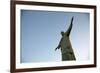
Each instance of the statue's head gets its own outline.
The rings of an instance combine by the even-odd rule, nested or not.
[[[64,32],[62,31],[61,30],[61,35],[64,36]]]

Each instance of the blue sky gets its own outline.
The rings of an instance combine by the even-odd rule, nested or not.
[[[85,13],[71,12],[63,12],[49,11],[45,11],[27,10],[21,10],[21,63],[28,62],[54,62],[61,61],[61,54],[60,50],[55,51],[55,49],[57,46],[61,38],[60,32],[62,31],[66,31],[69,26],[72,16],[74,16],[73,25],[71,33],[70,38],[72,44],[73,50],[74,50],[77,61],[85,60],[89,60],[89,48],[90,50],[89,42],[90,44],[89,35],[90,37],[89,30],[90,30],[89,25],[90,24],[89,21],[90,17],[89,13]]]

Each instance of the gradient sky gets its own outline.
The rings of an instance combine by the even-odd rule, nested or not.
[[[72,31],[71,30],[70,39],[72,44],[73,50],[74,50],[77,61],[85,60],[89,60],[89,52],[90,48],[89,44],[90,42],[89,38],[90,36],[89,32],[90,30],[89,26],[90,22],[89,23],[90,17],[89,13],[85,13],[71,12],[61,12],[49,11],[45,11],[27,10],[21,10],[21,63],[30,62],[54,62],[61,61],[61,54],[60,50],[55,51],[56,46],[57,47],[59,42],[61,38],[60,32],[62,31],[66,31],[69,26],[72,16],[74,16]]]

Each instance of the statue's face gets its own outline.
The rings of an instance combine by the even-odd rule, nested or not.
[[[64,32],[62,30],[61,35],[64,36]]]

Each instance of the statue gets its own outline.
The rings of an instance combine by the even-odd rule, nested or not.
[[[73,21],[74,17],[72,17],[70,26],[69,27],[67,31],[65,32],[61,31],[62,38],[61,39],[58,46],[57,47],[56,49],[55,47],[55,52],[56,50],[61,48],[62,60],[63,61],[65,61],[76,60],[73,49],[72,48],[71,42],[70,41],[70,37],[69,36],[73,25]]]

